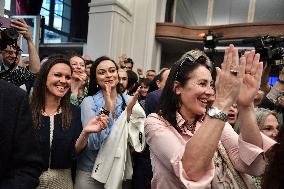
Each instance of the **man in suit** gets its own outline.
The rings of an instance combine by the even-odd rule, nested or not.
[[[38,142],[33,132],[31,112],[29,107],[27,94],[20,88],[3,80],[0,80],[0,152],[0,189],[34,189],[38,184],[38,179],[42,171],[43,163],[42,157],[40,156]]]
[[[159,89],[149,93],[148,94],[146,98],[145,105],[145,111],[147,117],[150,113],[154,113],[156,110],[158,105],[159,99],[161,95],[163,89],[166,83],[170,70],[171,69],[164,69],[159,75],[157,80],[156,83]]]

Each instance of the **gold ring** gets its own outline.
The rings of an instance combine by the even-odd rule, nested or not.
[[[239,71],[235,70],[231,69],[230,72],[232,75],[237,76],[238,72]]]

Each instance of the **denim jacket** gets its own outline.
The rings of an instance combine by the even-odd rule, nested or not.
[[[97,156],[99,150],[104,140],[109,136],[113,126],[114,121],[116,120],[123,111],[123,101],[120,95],[118,93],[115,109],[116,115],[114,118],[110,113],[109,118],[109,123],[105,129],[98,133],[94,133],[90,134],[88,139],[88,143],[86,147],[79,156],[78,161],[78,169],[84,171],[91,172]],[[100,89],[94,96],[89,96],[85,98],[84,99],[81,105],[81,117],[82,123],[84,128],[90,120],[94,117],[98,115],[99,115],[101,108],[105,106],[105,102],[104,100],[103,93]],[[127,104],[128,100],[129,102],[130,96],[129,95],[123,95],[124,98]]]

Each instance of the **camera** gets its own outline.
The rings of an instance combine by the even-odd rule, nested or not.
[[[19,50],[19,47],[17,46],[17,42],[19,35],[19,34],[15,28],[11,28],[10,25],[10,19],[4,17],[0,17],[0,49],[2,50],[6,49],[6,48],[8,45],[13,47],[17,50]]]
[[[7,49],[6,48],[8,45],[13,47],[17,49],[18,48],[17,44],[17,40],[19,36],[19,33],[15,30],[17,29],[11,28],[6,28],[2,29],[2,27],[0,31],[1,31],[0,46],[1,50]]]
[[[255,47],[256,53],[260,53],[261,60],[272,60],[277,61],[275,60],[280,60],[282,61],[284,57],[284,43],[283,45],[284,40],[284,36],[270,36],[266,35],[268,36],[259,36],[255,38],[244,39],[242,42],[245,44],[254,44],[254,49]]]

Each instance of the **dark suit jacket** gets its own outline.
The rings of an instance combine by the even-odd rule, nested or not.
[[[151,187],[151,180],[153,176],[151,163],[149,146],[147,145],[142,153],[134,153],[133,158],[134,165],[133,167],[132,188],[139,189],[150,189]],[[162,91],[160,89],[151,92],[147,94],[145,102],[145,112],[147,116],[151,113],[152,113],[156,112],[159,101],[161,94]]]
[[[43,162],[42,158],[39,153],[39,144],[35,137],[32,126],[31,113],[28,102],[28,98],[25,92],[16,86],[0,79],[0,189],[34,189],[38,184],[38,178],[42,172]]]
[[[155,113],[156,112],[159,101],[162,91],[159,89],[157,90],[156,90],[152,92],[148,93],[147,98],[146,96],[145,106],[145,110],[146,116],[147,116],[152,113]]]

